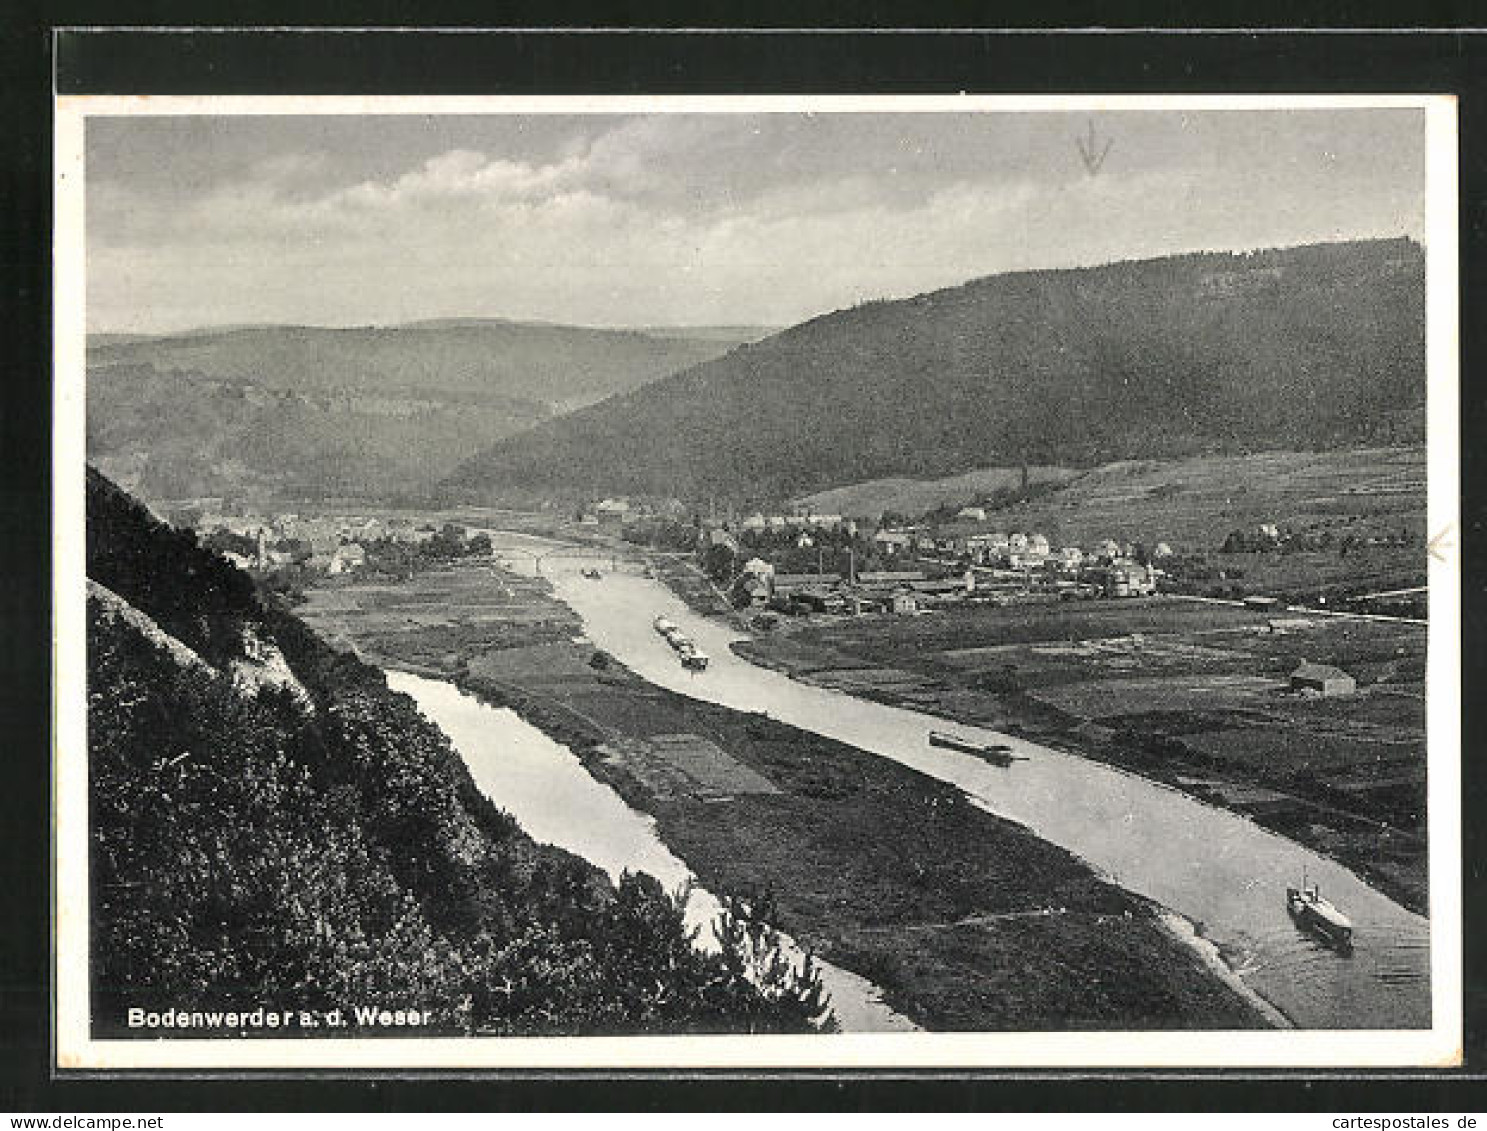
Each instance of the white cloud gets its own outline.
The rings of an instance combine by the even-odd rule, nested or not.
[[[1049,182],[1009,173],[932,178],[921,171],[891,181],[848,169],[832,176],[780,176],[750,192],[737,191],[727,172],[749,138],[725,120],[641,118],[620,123],[587,142],[577,137],[544,160],[520,160],[471,148],[453,148],[386,177],[326,188],[324,155],[290,153],[256,164],[248,174],[168,206],[109,182],[90,187],[90,323],[100,328],[150,328],[259,320],[340,323],[390,322],[443,315],[495,315],[590,323],[739,322],[788,323],[868,297],[903,296],[1006,270],[1106,261],[1205,247],[1241,247],[1418,230],[1419,191],[1395,191],[1324,172],[1270,171],[1251,180],[1177,168]]]

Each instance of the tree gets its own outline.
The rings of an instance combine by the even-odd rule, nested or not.
[[[806,951],[798,965],[789,957],[776,926],[777,908],[773,895],[767,891],[749,900],[732,894],[724,898],[722,912],[713,927],[724,966],[730,975],[755,987],[763,999],[762,1019],[772,1028],[800,1027],[821,1032],[837,1032],[839,1025],[829,1007],[828,998],[813,956]]]
[[[712,544],[703,551],[702,566],[705,573],[714,581],[720,583],[726,582],[734,572],[735,558],[733,551],[723,544]]]

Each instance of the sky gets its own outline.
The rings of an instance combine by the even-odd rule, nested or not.
[[[90,331],[151,332],[234,324],[381,325],[443,317],[491,317],[597,326],[788,325],[868,299],[904,297],[1004,271],[1085,265],[1204,249],[1247,249],[1343,239],[1424,234],[1424,113],[1417,108],[1094,112],[507,114],[444,116],[130,116],[89,118],[86,135],[88,322]],[[1093,175],[1079,153],[1091,127],[1106,160]]]

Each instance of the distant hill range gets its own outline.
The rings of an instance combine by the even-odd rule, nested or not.
[[[88,439],[90,460],[148,499],[233,494],[257,498],[314,498],[339,495],[416,496],[496,439],[718,355],[767,329],[681,328],[643,332],[462,318],[407,326],[340,329],[290,326],[254,326],[199,330],[161,336],[102,334],[90,337],[88,353]]]
[[[444,485],[452,497],[485,498],[526,491],[657,494],[754,500],[780,499],[884,477],[941,477],[977,468],[1034,464],[1082,468],[1112,460],[1273,449],[1318,450],[1423,438],[1425,391],[1424,251],[1412,241],[1397,239],[1328,244],[1241,254],[1201,253],[1082,269],[1033,271],[995,276],[901,301],[881,301],[826,315],[654,383],[506,438],[462,466]]]

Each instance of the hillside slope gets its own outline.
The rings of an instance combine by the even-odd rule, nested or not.
[[[822,1006],[814,988],[798,982],[758,988],[749,956],[694,949],[677,906],[651,877],[625,875],[617,886],[583,860],[535,842],[479,791],[449,741],[374,669],[329,648],[294,617],[261,602],[249,579],[89,471],[88,717],[93,1031],[97,1037],[325,1035],[432,1035],[811,1030]],[[160,1029],[129,1028],[128,1010],[223,1011],[258,1007],[291,1012],[285,1027],[252,1020]],[[390,1030],[357,1018],[357,1008],[419,1011],[418,1025]]]
[[[1424,435],[1424,253],[1408,240],[1380,240],[1240,254],[1206,253],[1080,269],[1000,275],[902,301],[872,303],[822,317],[643,388],[503,440],[461,467],[445,484],[452,495],[472,498],[537,487],[577,493],[655,493],[765,500],[891,476],[942,477],[973,468],[1027,463],[1086,466],[1117,459],[1170,457],[1208,451],[1334,448],[1372,441],[1399,442]]]
[[[198,331],[162,337],[96,336],[88,347],[89,458],[120,481],[152,498],[242,493],[260,497],[313,498],[335,495],[414,494],[493,441],[559,413],[602,399],[720,354],[752,334],[745,328],[732,335],[709,327],[692,337],[684,330],[650,333],[483,320],[455,320],[398,327],[345,329],[275,326]]]

